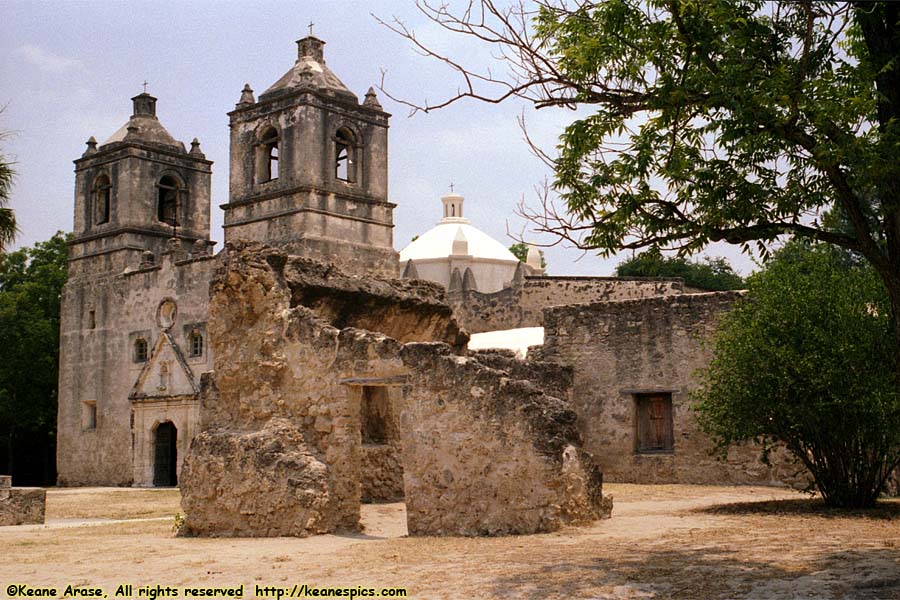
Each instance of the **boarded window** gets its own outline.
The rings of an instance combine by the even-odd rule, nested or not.
[[[670,453],[674,451],[673,415],[672,398],[670,393],[658,393],[656,394],[640,394],[635,397],[636,413],[636,452],[641,453]]]
[[[385,444],[391,439],[393,432],[389,391],[387,387],[377,386],[364,386],[361,405],[361,438],[363,444]]]

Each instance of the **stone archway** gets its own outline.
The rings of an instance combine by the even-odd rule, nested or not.
[[[172,421],[165,421],[157,426],[154,433],[154,460],[153,485],[157,487],[177,486],[177,466],[178,462],[177,451],[177,429]]]

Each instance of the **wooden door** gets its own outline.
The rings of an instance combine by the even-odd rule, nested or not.
[[[172,422],[167,421],[158,426],[155,433],[154,454],[154,486],[164,487],[177,485],[177,430]]]

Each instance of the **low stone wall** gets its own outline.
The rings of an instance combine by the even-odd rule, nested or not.
[[[469,333],[475,333],[543,325],[543,309],[554,306],[631,299],[680,294],[686,291],[682,280],[674,278],[555,277],[550,276],[526,277],[522,282],[514,282],[512,286],[494,293],[482,293],[475,291],[457,291],[448,294],[448,299],[458,320]]]
[[[0,526],[31,524],[43,524],[45,519],[46,490],[42,488],[11,488],[11,476],[0,476]]]
[[[750,484],[800,483],[806,476],[796,474],[802,470],[783,454],[776,454],[771,465],[760,463],[761,448],[752,445],[731,448],[724,462],[711,455],[713,441],[699,429],[691,408],[691,393],[698,385],[695,373],[709,362],[711,349],[705,342],[714,334],[719,320],[741,297],[741,292],[715,292],[550,308],[545,313],[545,342],[542,354],[545,359],[574,368],[573,401],[587,450],[597,456],[608,481],[641,483]],[[664,428],[666,418],[671,419],[671,448],[640,449],[641,402],[659,401],[652,419]],[[672,412],[663,415],[669,401]]]

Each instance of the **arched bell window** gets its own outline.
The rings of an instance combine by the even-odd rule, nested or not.
[[[181,192],[181,186],[176,178],[170,176],[163,176],[158,183],[158,194],[157,217],[160,222],[173,226],[178,226],[179,196]]]
[[[259,140],[257,152],[257,182],[261,183],[278,179],[280,171],[280,136],[278,130],[270,126],[262,131]]]
[[[111,195],[111,182],[109,176],[102,174],[95,179],[92,191],[94,214],[94,223],[98,225],[108,223],[110,219]]]
[[[356,165],[355,156],[355,137],[351,131],[347,128],[340,128],[335,135],[335,177],[340,180],[351,182],[355,181],[355,169]]]

